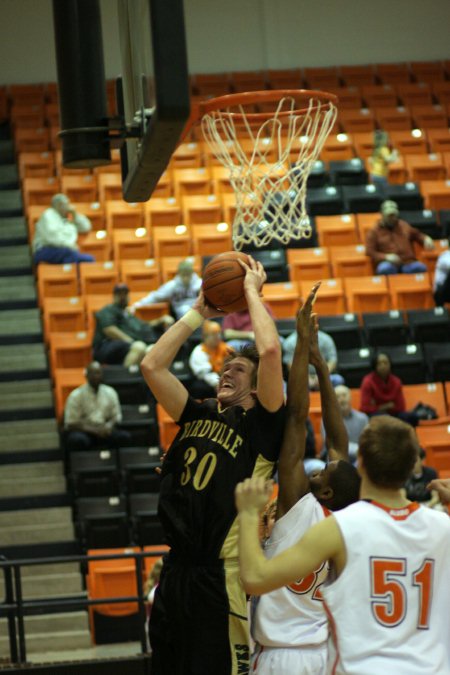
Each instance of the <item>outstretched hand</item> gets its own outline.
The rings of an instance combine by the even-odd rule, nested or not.
[[[306,300],[297,313],[296,326],[297,333],[299,340],[308,340],[310,335],[311,329],[314,325],[313,318],[317,316],[311,312],[316,296],[322,282],[317,282],[312,288]]]
[[[236,486],[235,493],[235,498],[236,506],[239,512],[247,511],[253,511],[262,512],[272,494],[273,488],[273,481],[258,477],[247,478],[247,479]]]
[[[250,255],[248,257],[249,261],[248,265],[239,258],[238,261],[245,271],[244,286],[244,292],[255,290],[260,296],[262,287],[266,280],[267,276],[263,266],[259,261],[255,261]]]

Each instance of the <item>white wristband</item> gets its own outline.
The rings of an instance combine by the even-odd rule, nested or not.
[[[203,324],[204,318],[197,310],[191,309],[181,318],[181,322],[182,321],[190,327],[193,332],[200,326]]]

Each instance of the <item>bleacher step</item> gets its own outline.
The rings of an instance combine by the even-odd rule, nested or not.
[[[83,596],[85,594],[82,587],[82,578],[79,572],[71,574],[60,574],[40,576],[38,581],[31,576],[25,577],[22,581],[22,590],[23,598],[27,600],[58,597],[67,595],[72,596],[79,595]],[[0,582],[0,589],[1,597],[4,597],[4,584],[3,579]]]
[[[9,217],[22,215],[23,211],[23,205],[21,191],[20,189],[9,189],[7,190],[0,190],[0,217]]]
[[[5,412],[17,409],[24,411],[37,408],[53,408],[54,406],[51,383],[49,379],[40,379],[38,380],[31,380],[4,382],[0,382],[0,410]]]
[[[16,480],[25,479],[29,481],[33,480],[36,478],[59,478],[64,476],[64,467],[62,461],[57,461],[53,462],[31,462],[24,464],[11,464],[2,466],[0,474],[0,480]]]
[[[0,340],[4,343],[6,339],[10,339],[12,344],[17,343],[28,343],[32,337],[34,342],[42,342],[42,327],[39,309],[35,308],[26,309],[6,310],[0,313],[1,320],[0,333]],[[0,265],[2,264],[0,259]]]
[[[46,419],[33,419],[24,421],[0,422],[0,453],[11,453],[15,451],[30,451],[34,450],[55,448],[59,446],[59,437],[56,420],[51,418]],[[28,345],[31,347],[36,345]]]
[[[28,232],[25,218],[22,216],[17,216],[15,217],[6,217],[0,219],[0,244],[1,246],[14,244],[18,245],[23,244],[27,244],[28,240]]]
[[[78,649],[86,649],[92,646],[89,632],[85,631],[62,631],[55,633],[37,633],[27,636],[27,654],[63,651],[70,651]],[[0,638],[0,653],[8,653],[9,647],[9,643],[7,638]],[[61,675],[64,670],[60,670]]]
[[[47,508],[4,512],[0,512],[0,529],[11,526],[12,522],[16,526],[36,526],[34,525],[47,526],[53,524],[59,524],[69,526],[72,521],[72,513],[70,507],[56,507],[54,508]]]
[[[34,276],[30,274],[31,275],[13,276],[2,277],[2,282],[0,285],[0,306],[4,309],[12,309],[25,306],[29,307],[36,306],[36,289]]]
[[[65,540],[65,541],[74,539],[74,529],[72,523],[57,524],[51,524],[42,525],[19,525],[15,524],[8,527],[1,527],[0,538],[4,547],[28,544],[47,543]]]
[[[0,475],[0,498],[43,495],[58,494],[66,492],[67,488],[66,481],[64,476],[56,477],[51,477],[15,478],[14,480],[4,479],[2,473]]]
[[[17,167],[14,163],[2,163],[0,166],[0,189],[17,189],[19,186],[19,176],[18,172]]]
[[[79,611],[75,612],[50,614],[45,614],[37,616],[31,616],[25,617],[25,628],[27,636],[32,634],[41,633],[52,633],[71,631],[89,631],[88,616],[87,612]],[[6,637],[6,620],[0,620],[0,638]]]

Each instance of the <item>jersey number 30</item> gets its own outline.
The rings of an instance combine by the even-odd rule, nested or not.
[[[195,447],[191,446],[184,452],[184,469],[180,481],[183,486],[192,480],[193,487],[198,491],[203,490],[209,482],[215,470],[217,462],[217,456],[211,452],[205,454],[201,459],[194,471],[192,465],[195,461],[197,457],[197,451]]]
[[[428,629],[432,595],[432,583],[434,567],[434,559],[425,559],[420,567],[413,572],[410,579],[407,575],[406,560],[401,558],[371,558],[371,584],[372,612],[377,622],[383,626],[392,627],[399,625],[406,617],[407,606],[409,612],[413,606],[418,608],[417,629]]]

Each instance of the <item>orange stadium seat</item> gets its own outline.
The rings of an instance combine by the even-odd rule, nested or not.
[[[331,134],[326,140],[320,154],[320,159],[325,162],[333,161],[348,160],[353,158],[355,154],[352,137],[347,134]]]
[[[44,152],[23,152],[18,155],[19,167],[19,173],[21,178],[38,177],[52,177],[55,173],[55,158],[53,153],[48,151]]]
[[[325,278],[329,278],[331,273],[330,266],[329,252],[326,247],[317,248],[295,249],[287,249],[287,256],[289,271],[289,276],[291,281],[301,281],[309,279],[314,280]]]
[[[160,284],[160,272],[159,261],[153,259],[137,260],[122,260],[120,263],[120,275],[121,281],[127,284],[131,291],[147,293],[158,288]]]
[[[50,361],[52,373],[58,368],[82,368],[87,366],[92,359],[92,338],[90,334],[84,331],[73,333],[53,333],[50,337]]]
[[[390,140],[394,148],[396,148],[401,155],[412,154],[426,153],[428,150],[426,138],[423,132],[420,136],[414,135],[412,131],[408,131],[394,130],[389,133]]]
[[[435,304],[433,298],[431,285],[428,273],[422,274],[400,274],[388,276],[388,287],[391,299],[391,308],[404,310],[413,309],[425,309],[434,307]]]
[[[122,177],[120,173],[106,172],[108,173],[102,173],[97,175],[98,193],[99,202],[103,204],[107,201],[123,201],[122,184]]]
[[[414,83],[396,84],[396,90],[400,100],[405,107],[410,107],[418,105],[426,105],[432,103],[432,97],[430,85],[424,82],[418,82]]]
[[[80,288],[82,295],[86,296],[91,295],[96,295],[109,294],[111,298],[114,285],[119,282],[118,263],[111,261],[106,262],[84,263],[79,263]]]
[[[44,127],[34,129],[28,128],[17,128],[14,132],[14,143],[16,152],[45,152],[50,150],[50,140],[48,128]]]
[[[264,302],[269,305],[275,317],[279,319],[295,317],[299,306],[299,290],[296,282],[286,282],[282,283],[265,283],[262,290]]]
[[[385,276],[365,276],[363,277],[351,277],[344,280],[345,295],[347,300],[347,308],[349,312],[357,313],[382,312],[390,310],[390,296],[388,288],[387,281]]]
[[[335,87],[335,88],[340,86],[340,80],[338,71],[336,66],[328,66],[324,67],[310,67],[304,68],[303,73],[306,82],[306,86],[311,89],[319,89],[326,88],[324,89]]]
[[[356,222],[360,237],[361,242],[365,244],[368,230],[372,229],[381,216],[377,211],[372,213],[362,213],[356,214]]]
[[[410,71],[407,63],[383,63],[375,65],[375,71],[379,79],[384,83],[396,84],[397,83],[407,83],[411,81]]]
[[[372,155],[374,147],[374,136],[373,131],[363,131],[361,132],[357,132],[352,134],[352,138],[353,144],[357,157],[364,159]]]
[[[417,82],[422,82],[433,83],[433,82],[445,79],[445,74],[442,62],[424,61],[415,61],[410,63],[410,69]]]
[[[416,427],[416,433],[420,444],[425,450],[427,454],[427,465],[433,466],[437,471],[450,469],[450,425],[440,425],[420,426]]]
[[[211,178],[209,169],[202,167],[190,169],[174,169],[173,174],[174,193],[176,198],[179,199],[182,197],[192,195],[209,195],[211,192]]]
[[[95,313],[97,312],[107,305],[111,304],[113,300],[112,294],[108,293],[108,294],[91,295],[87,295],[85,298],[86,313],[87,321],[87,329],[90,333],[94,332],[96,323],[95,318]]]
[[[398,102],[396,90],[392,85],[386,84],[379,85],[367,85],[362,87],[361,90],[362,95],[368,107],[372,109],[374,108],[389,107],[396,107]]]
[[[359,236],[356,229],[356,222],[354,214],[316,216],[315,221],[320,245],[325,247],[350,245],[359,243]]]
[[[431,83],[431,89],[434,96],[439,102],[442,105],[448,105],[450,102],[450,83],[447,79],[442,81],[435,81]]]
[[[417,403],[421,402],[431,406],[435,409],[439,418],[447,418],[447,409],[444,388],[442,381],[437,383],[413,384],[403,385],[403,391],[407,410],[412,410]],[[440,419],[432,421],[438,423]]]
[[[233,188],[230,181],[230,171],[227,167],[221,166],[211,166],[212,183],[214,188],[214,193],[218,195],[224,192],[234,192]]]
[[[234,193],[222,193],[220,196],[220,200],[222,208],[223,214],[223,220],[230,225],[232,225],[234,221],[236,213],[237,208],[236,203],[236,197]]]
[[[112,231],[113,249],[113,256],[116,261],[139,259],[144,260],[150,258],[152,254],[152,245],[149,231],[144,228],[140,228],[135,231],[131,229],[115,229]]]
[[[80,234],[78,238],[78,244],[81,252],[93,255],[97,262],[105,262],[111,259],[112,244],[107,232],[99,230]]]
[[[106,225],[107,230],[111,232],[116,229],[127,229],[125,228],[135,229],[143,227],[144,220],[143,213],[143,203],[129,203],[122,200],[112,200],[105,203]]]
[[[66,401],[71,391],[84,384],[86,380],[84,368],[63,368],[61,369],[55,369],[52,374],[53,375],[54,383],[55,409],[58,420],[62,420]]]
[[[73,202],[97,202],[97,177],[90,174],[78,176],[61,176],[61,189],[69,198]]]
[[[44,85],[39,83],[40,84],[10,84],[8,88],[8,93],[11,100],[14,104],[30,105],[43,104],[45,91],[44,90]]]
[[[151,196],[153,197],[148,202],[144,203],[144,216],[145,226],[148,230],[154,227],[169,226],[175,226],[182,223],[182,215],[181,206],[174,197],[164,198],[160,198]]]
[[[358,109],[353,110],[345,109],[339,113],[338,120],[341,127],[344,132],[352,134],[364,132],[370,132],[374,130],[376,125],[373,111],[366,108]]]
[[[32,177],[24,178],[22,182],[22,192],[24,205],[26,209],[31,205],[44,205],[49,208],[52,197],[57,193],[61,192],[60,180],[53,176],[47,177]]]
[[[44,107],[45,113],[45,118],[47,126],[60,126],[60,115],[59,106],[57,102],[47,102]]]
[[[232,240],[230,227],[224,223],[210,225],[206,224],[198,225],[194,225],[191,227],[193,246],[193,251],[194,255],[205,256],[218,254],[232,249]]]
[[[444,128],[435,128],[427,129],[426,134],[430,149],[431,152],[441,153],[450,152],[450,128],[446,127]],[[450,81],[448,84],[450,85]]]
[[[159,432],[160,444],[164,451],[167,451],[169,447],[179,430],[178,426],[161,405],[162,404],[157,403],[156,408]]]
[[[426,180],[440,180],[446,178],[446,169],[441,155],[437,153],[431,154],[407,154],[404,159],[409,176],[409,180],[416,182],[420,182]]]
[[[362,87],[371,85],[375,83],[375,70],[373,65],[358,65],[343,65],[338,68],[341,77],[348,87],[349,86]]]
[[[171,197],[173,193],[172,178],[171,174],[166,169],[160,177],[156,186],[152,194],[152,197],[165,198]]]
[[[434,240],[435,248],[431,250],[428,250],[422,247],[418,246],[416,250],[417,259],[422,262],[427,266],[428,272],[432,275],[434,275],[437,260],[439,256],[449,248],[448,239],[443,239],[439,240]]]
[[[215,195],[208,195],[203,196],[199,195],[189,196],[185,196],[181,198],[183,216],[183,220],[186,225],[217,224],[222,220],[222,210],[219,198]]]
[[[421,192],[424,198],[426,207],[432,210],[438,211],[444,209],[450,209],[450,180],[438,180],[436,181],[422,181],[421,186]]]
[[[172,155],[170,162],[170,166],[172,169],[187,168],[197,168],[201,167],[202,157],[201,147],[199,143],[195,142],[189,142],[185,143],[180,143]]]
[[[356,276],[367,276],[372,274],[372,264],[371,259],[365,254],[365,246],[362,244],[342,246],[333,246],[329,248],[330,258],[333,276],[342,278]]]
[[[356,86],[342,86],[337,88],[333,87],[329,91],[338,97],[338,105],[340,110],[345,109],[360,109],[364,107],[364,105],[361,90]]]
[[[342,279],[323,279],[316,297],[314,308],[319,315],[330,315],[341,314],[347,311]],[[321,279],[317,279],[313,281],[303,281],[299,282],[301,300],[305,300],[311,289],[314,282]]]
[[[379,127],[388,132],[401,130],[404,131],[410,131],[412,128],[412,116],[409,110],[402,107],[376,107],[374,110],[375,118]]]
[[[78,332],[86,330],[86,323],[85,308],[83,299],[79,297],[73,297],[69,298],[45,298],[43,302],[43,315],[44,331],[47,342],[52,333],[73,332]]]
[[[186,257],[190,255],[192,242],[190,231],[186,226],[181,225],[174,227],[167,226],[163,227],[154,227],[151,232],[153,247],[154,257],[158,259],[171,256],[182,256]]]
[[[426,106],[413,106],[411,109],[415,127],[426,130],[433,128],[443,128],[448,122],[448,117],[444,106],[440,105],[428,105]]]
[[[267,79],[271,89],[299,89],[302,81],[301,70],[298,68],[290,68],[288,69],[269,69],[267,72]]]
[[[73,202],[74,206],[78,212],[88,217],[91,223],[93,231],[105,230],[106,226],[105,215],[103,206],[98,202]]]
[[[48,265],[40,263],[37,268],[38,288],[39,301],[41,305],[45,298],[77,297],[78,293],[78,283],[77,266],[73,264],[55,265]]]

